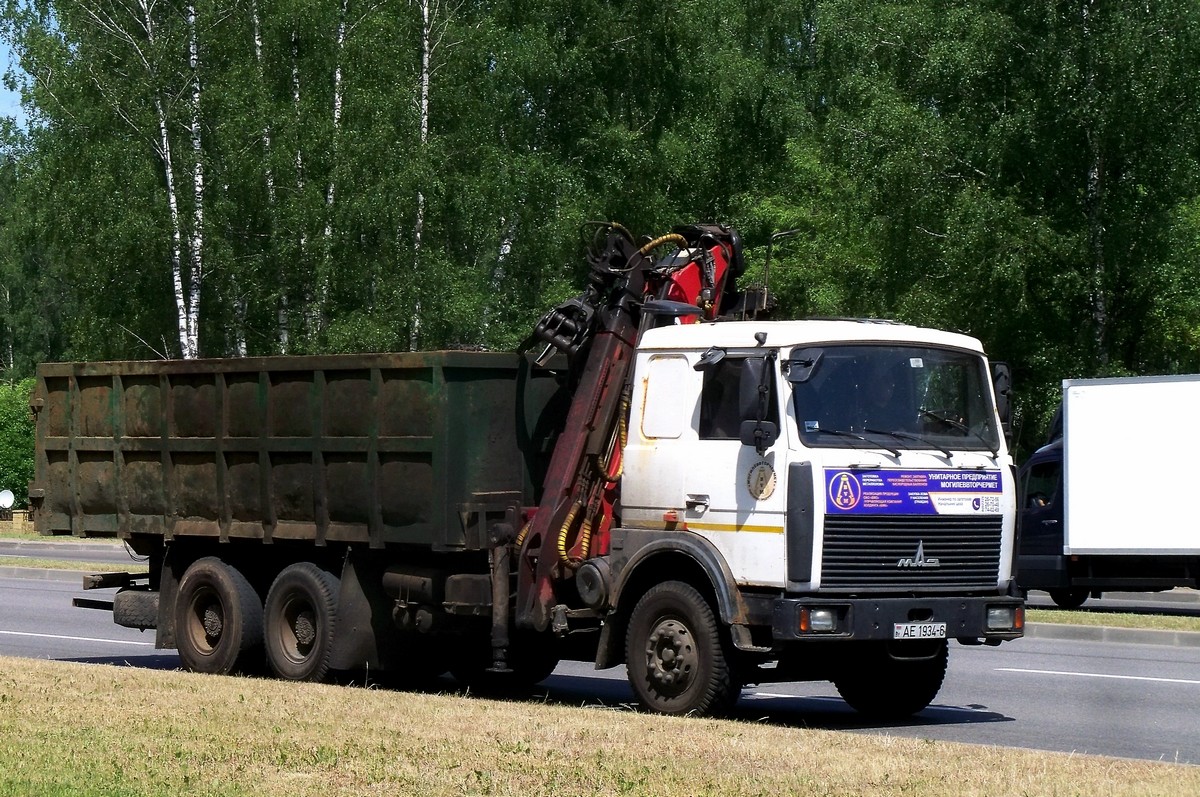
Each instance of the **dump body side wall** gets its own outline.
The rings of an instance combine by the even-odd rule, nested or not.
[[[497,506],[531,505],[567,399],[550,371],[530,369],[527,360],[514,354],[461,352],[143,362],[45,364],[40,368],[33,405],[37,413],[37,462],[31,491],[38,531],[47,535],[191,537],[312,540],[316,543],[414,544],[445,550],[468,550],[486,547],[486,529],[480,517]]]

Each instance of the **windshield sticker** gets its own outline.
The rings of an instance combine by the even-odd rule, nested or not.
[[[866,471],[853,471],[825,469],[826,513],[830,515],[858,514],[863,515],[996,515],[1001,513],[1002,488],[999,471],[955,470],[940,470],[936,471],[885,469]]]

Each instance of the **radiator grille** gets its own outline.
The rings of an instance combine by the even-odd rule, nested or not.
[[[821,590],[889,591],[902,590],[934,591],[996,587],[998,577],[1002,531],[1002,516],[850,516],[846,517],[826,517],[822,558]],[[937,559],[938,567],[901,567],[901,560],[918,560],[919,547],[926,562]]]

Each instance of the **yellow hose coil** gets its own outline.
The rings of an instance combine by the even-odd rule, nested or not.
[[[670,233],[654,239],[643,246],[639,250],[639,254],[644,256],[656,248],[666,243],[674,242],[682,248],[688,244],[687,239],[677,233]]]
[[[560,530],[557,541],[557,551],[560,561],[566,565],[570,565],[571,561],[567,551],[567,540],[570,529],[583,507],[582,502],[576,502],[572,507]]]

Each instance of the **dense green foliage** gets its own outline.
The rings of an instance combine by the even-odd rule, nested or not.
[[[29,126],[0,129],[0,271],[7,289],[0,307],[0,338],[9,368],[23,376],[40,360],[476,346],[511,348],[546,307],[577,289],[582,273],[579,227],[590,219],[617,219],[638,233],[659,233],[678,223],[718,219],[740,226],[757,276],[771,231],[799,228],[771,265],[771,282],[785,315],[873,315],[967,331],[1016,368],[1021,446],[1036,444],[1062,378],[1092,375],[1200,371],[1200,5],[1176,0],[1138,4],[993,0],[790,0],[738,3],[557,1],[191,0],[7,0],[0,29],[15,46]],[[183,317],[193,314],[196,347],[190,350]]]
[[[27,487],[34,475],[34,463],[31,455],[34,447],[34,430],[33,417],[29,407],[30,397],[34,387],[34,379],[28,378],[14,383],[0,383],[0,490],[6,489],[11,490],[20,502],[24,503]]]

